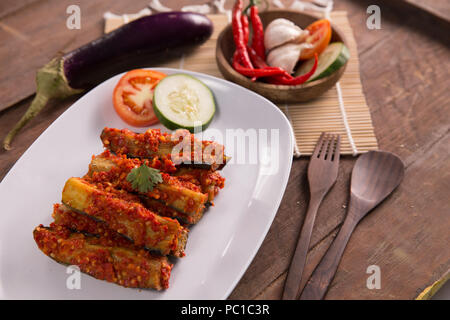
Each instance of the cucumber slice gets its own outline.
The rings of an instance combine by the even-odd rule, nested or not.
[[[308,82],[320,79],[330,75],[336,71],[340,68],[346,63],[350,56],[348,48],[341,42],[334,42],[329,45],[318,57],[318,64],[317,68],[315,72],[308,81]],[[296,76],[304,74],[308,72],[312,68],[314,63],[314,59],[310,59],[303,63],[296,72]]]
[[[205,130],[212,120],[216,110],[214,97],[211,91],[205,84],[195,77],[185,74],[175,74],[166,77],[161,80],[154,89],[153,106],[156,115],[162,124],[168,128],[174,130],[180,128],[184,128],[194,133],[194,126],[201,127],[201,130]]]

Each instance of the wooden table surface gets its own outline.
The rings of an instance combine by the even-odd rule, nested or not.
[[[403,182],[395,193],[361,222],[350,241],[326,299],[414,299],[429,285],[448,277],[450,266],[450,163],[449,159],[450,143],[449,127],[450,121],[450,27],[446,20],[401,1],[340,0],[335,2],[335,10],[346,10],[358,44],[362,83],[371,112],[380,149],[397,153],[406,164],[406,174]],[[0,5],[0,107],[14,105],[0,113],[0,134],[2,138],[28,107],[34,90],[34,75],[36,70],[59,51],[68,51],[102,35],[103,13],[108,10],[116,13],[137,12],[150,1],[123,1],[91,0],[77,1],[81,8],[82,16],[81,30],[69,30],[65,27],[67,6],[73,1],[48,0],[44,1],[28,0],[15,1],[5,0]],[[308,202],[308,190],[305,178],[308,158],[294,159],[287,189],[273,224],[257,255],[231,295],[231,299],[279,299]],[[308,257],[306,272],[311,273],[337,232],[345,216],[351,171],[356,159],[352,157],[344,157],[341,162],[337,183],[325,199],[319,211]],[[54,102],[29,124],[15,140],[11,151],[0,150],[0,179],[4,176],[22,154],[49,125],[79,97],[74,97],[61,102]],[[366,29],[366,7],[377,3],[381,9],[381,30]],[[371,265],[378,265],[381,271],[381,289],[368,290],[366,268]],[[175,8],[191,3],[205,3],[201,1],[162,0],[163,5]]]

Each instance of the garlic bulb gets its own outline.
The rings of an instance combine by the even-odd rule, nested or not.
[[[290,74],[292,73],[299,59],[302,49],[311,47],[311,45],[306,43],[300,43],[302,44],[294,43],[288,43],[273,49],[270,51],[267,57],[267,62],[269,66],[275,67],[279,67],[286,71]]]
[[[302,29],[289,20],[283,18],[279,18],[272,21],[267,27],[264,33],[264,42],[266,50],[270,50],[274,48],[283,44],[293,42],[300,43],[309,35],[308,31]]]

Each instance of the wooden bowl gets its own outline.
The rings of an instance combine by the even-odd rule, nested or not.
[[[300,85],[295,86],[277,85],[269,84],[259,81],[253,82],[248,78],[240,74],[232,68],[231,63],[235,47],[233,39],[231,25],[228,25],[221,33],[217,41],[216,50],[216,60],[220,71],[225,78],[264,96],[273,102],[284,103],[304,102],[316,98],[332,87],[337,82],[344,72],[347,63],[335,72],[327,77]],[[303,29],[313,22],[320,18],[303,12],[283,10],[274,10],[259,13],[265,28],[272,20],[279,18],[285,18],[295,23]],[[332,35],[331,42],[341,41],[348,47],[348,45],[342,32],[331,23],[332,31]]]

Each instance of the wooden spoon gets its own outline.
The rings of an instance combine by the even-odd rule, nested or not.
[[[395,155],[389,152],[377,151],[371,151],[360,156],[356,162],[352,172],[351,185],[351,193],[350,202],[346,218],[337,236],[321,261],[314,271],[310,279],[306,285],[300,297],[301,300],[315,300],[322,299],[325,295],[329,285],[333,279],[345,248],[350,237],[354,229],[361,219],[388,196],[400,183],[404,175],[404,166],[401,160]]]

